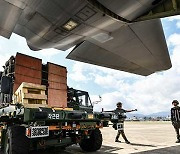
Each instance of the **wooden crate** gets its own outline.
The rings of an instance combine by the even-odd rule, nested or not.
[[[26,55],[19,53],[17,53],[15,59],[15,65],[19,65],[33,69],[41,71],[42,69],[42,60],[37,58]]]
[[[47,87],[50,89],[54,89],[59,90],[57,89],[62,90],[66,90],[67,88],[67,84],[56,82],[54,82],[48,81],[49,86]]]
[[[23,66],[16,64],[15,67],[15,74],[17,74],[27,76],[29,77],[41,79],[42,73],[42,71],[37,69],[31,69],[33,68]]]
[[[67,106],[67,71],[65,67],[58,65],[50,63],[48,63],[48,82],[49,86],[48,87],[48,106],[51,107],[66,108]]]
[[[67,82],[67,78],[62,76],[49,73],[48,76],[48,80],[53,82],[57,82],[66,84]]]
[[[47,65],[48,63],[48,70],[49,74],[53,74],[65,77],[67,76],[67,72],[66,67],[61,66],[56,64],[50,63],[48,61]]]
[[[15,58],[15,64],[14,75],[15,79],[14,83],[13,92],[15,92],[19,86],[20,86],[22,82],[32,83],[37,84],[41,84],[42,72],[42,60],[29,56],[23,54],[17,53],[17,54]]]
[[[48,92],[48,106],[50,107],[65,108],[67,107],[67,90],[62,90],[50,89],[49,87]]]
[[[43,107],[47,107],[47,95],[45,95],[45,93],[46,87],[42,85],[30,83],[23,82],[20,86],[16,91],[14,95],[14,101],[12,102],[17,103],[19,103],[24,105],[24,107],[33,108]]]

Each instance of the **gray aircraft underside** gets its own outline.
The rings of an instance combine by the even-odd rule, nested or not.
[[[146,76],[158,71],[165,70],[171,68],[171,64],[167,47],[160,19],[155,18],[179,14],[179,0],[175,3],[170,0],[0,0],[0,35],[6,38],[10,38],[11,34],[15,33],[26,38],[28,46],[33,50],[39,50],[47,48],[55,48],[64,51],[74,46],[76,46],[66,58],[93,64],[142,75]]]

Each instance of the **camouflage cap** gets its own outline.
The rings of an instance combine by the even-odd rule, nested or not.
[[[177,103],[178,104],[180,103],[176,100],[174,100],[173,99],[172,104]]]
[[[121,104],[123,103],[119,102],[115,105],[119,106],[117,105],[123,105]]]

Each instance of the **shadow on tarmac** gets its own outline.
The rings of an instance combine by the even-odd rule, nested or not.
[[[130,143],[130,145],[137,146],[150,147],[158,147],[154,145],[142,144]]]
[[[180,145],[176,145],[178,146],[173,146],[165,148],[158,149],[145,151],[141,152],[134,153],[137,154],[180,154]]]
[[[29,154],[53,154],[51,153],[58,154],[81,154],[88,153],[83,151],[82,150],[79,146],[75,145],[74,145],[72,146],[71,146],[67,148],[65,148],[67,149],[63,151],[61,150],[52,149],[50,150],[41,150],[34,152],[36,151],[34,151]],[[99,151],[93,152],[87,152],[90,154],[113,154],[111,153],[115,154],[119,154],[115,152],[124,148],[122,148],[109,146],[105,146],[103,145]]]

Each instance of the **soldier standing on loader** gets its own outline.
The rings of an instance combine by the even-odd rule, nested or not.
[[[172,105],[175,107],[171,108],[171,117],[172,125],[173,125],[177,135],[177,139],[176,143],[180,143],[180,136],[179,132],[180,126],[180,109],[179,105],[178,107],[179,103],[177,100],[173,100]]]
[[[123,138],[127,144],[131,144],[130,143],[127,138],[124,132],[124,121],[126,117],[124,113],[129,112],[137,111],[137,109],[131,110],[124,110],[122,107],[122,103],[120,102],[117,103],[117,108],[113,111],[117,116],[119,119],[122,125],[121,127],[123,128],[119,129],[118,128],[118,132],[116,137],[115,142],[122,142],[120,141],[119,140],[120,135],[122,135]]]

